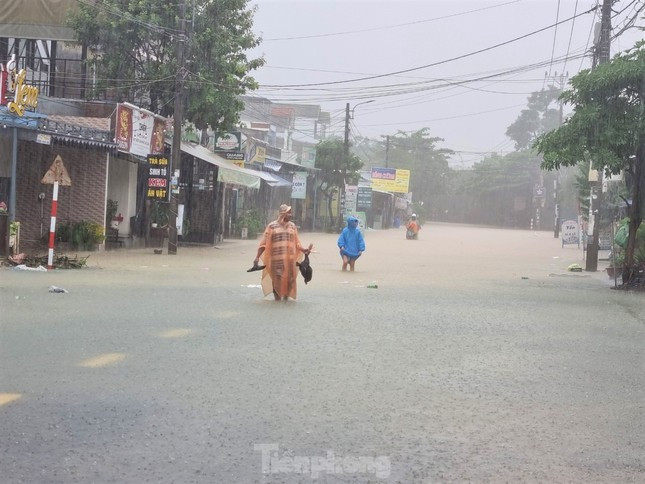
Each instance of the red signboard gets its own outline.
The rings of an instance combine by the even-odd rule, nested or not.
[[[119,104],[117,107],[117,115],[115,131],[115,141],[119,150],[125,152],[145,157],[149,154],[161,154],[164,150],[164,141],[165,119],[145,110],[126,104]]]
[[[5,69],[4,65],[0,65],[0,105],[6,105],[8,101],[7,97],[7,91],[8,73]]]

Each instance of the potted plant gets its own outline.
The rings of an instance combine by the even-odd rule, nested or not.
[[[239,230],[240,236],[242,236],[242,229],[246,228],[247,236],[250,238],[256,238],[258,234],[262,231],[264,227],[259,215],[256,210],[248,210],[243,212],[237,221],[237,226]]]
[[[106,227],[112,227],[114,219],[117,213],[118,207],[118,201],[113,200],[108,198],[106,206]]]

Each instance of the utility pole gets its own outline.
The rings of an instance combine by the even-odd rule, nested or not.
[[[597,271],[598,261],[599,239],[599,235],[601,215],[602,195],[603,175],[603,168],[598,171],[598,179],[596,183],[591,185],[591,198],[590,202],[591,210],[589,224],[592,231],[590,235],[588,229],[586,271],[591,272]],[[610,61],[611,27],[611,13],[612,0],[603,0],[601,12],[601,22],[600,37],[594,49],[594,68],[596,64],[596,58],[599,65]]]
[[[557,170],[553,186],[554,190],[553,194],[554,202],[554,238],[559,238],[560,226],[559,192],[560,178],[559,170]],[[557,71],[554,76],[551,76],[551,81],[558,84],[559,90],[561,94],[568,79],[568,73],[562,73],[558,76]],[[562,100],[559,100],[559,126],[562,126],[563,122],[563,104]]]
[[[390,137],[388,134],[386,137],[386,142],[385,161],[385,168],[388,168],[389,157],[390,143]]]
[[[343,185],[339,189],[339,205],[338,228],[342,227],[343,223],[344,209],[345,183],[345,175],[346,177],[345,168],[347,165],[347,160],[349,157],[349,153],[350,113],[350,104],[346,103],[345,123],[343,151],[345,160],[343,161],[343,171],[342,175],[343,181],[342,180]]]
[[[175,83],[175,93],[173,123],[173,135],[171,155],[171,178],[173,175],[174,171],[179,169],[181,165],[181,130],[183,122],[184,104],[183,89],[184,91],[184,62],[186,37],[185,0],[180,0],[179,5],[179,32],[176,46],[177,68]],[[170,193],[169,229],[168,254],[176,255],[177,251],[177,240],[178,236],[177,223],[178,199],[176,195],[172,193],[172,183]]]

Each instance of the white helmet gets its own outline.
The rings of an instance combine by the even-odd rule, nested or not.
[[[416,217],[416,213],[412,213],[411,217]]]

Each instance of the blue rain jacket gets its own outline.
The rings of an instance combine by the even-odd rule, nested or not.
[[[365,251],[365,242],[360,229],[358,226],[358,219],[353,216],[349,216],[347,220],[347,226],[342,231],[337,241],[338,246],[341,250],[341,255],[346,255],[351,258],[355,258],[359,257],[359,252]]]

